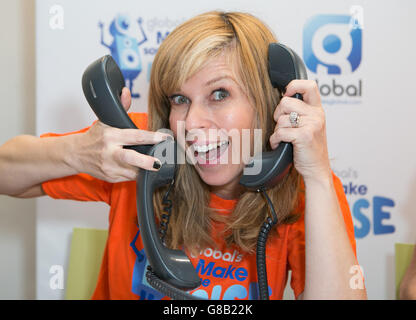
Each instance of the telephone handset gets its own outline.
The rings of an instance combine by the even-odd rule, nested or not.
[[[266,189],[275,185],[287,172],[293,161],[293,148],[291,143],[280,143],[278,147],[272,151],[260,153],[254,156],[249,165],[258,167],[261,165],[261,172],[257,175],[243,175],[239,183],[249,188],[257,190]],[[268,48],[268,69],[270,79],[274,88],[278,88],[280,92],[284,92],[288,83],[294,79],[307,79],[307,73],[303,62],[299,56],[291,49],[279,43],[271,43]],[[303,99],[301,95],[297,93],[295,97],[299,99]],[[259,164],[256,162],[262,162]]]
[[[174,185],[176,169],[176,142],[172,140],[166,140],[155,145],[128,146],[136,151],[153,156],[163,153],[163,150],[174,150],[174,161],[164,163],[158,172],[140,169],[136,184],[138,217],[138,221],[144,248],[150,267],[147,276],[148,282],[157,289],[172,297],[181,299],[194,298],[181,290],[192,290],[200,285],[201,281],[195,269],[187,256],[183,251],[170,249],[164,246],[161,240],[155,221],[153,206],[153,194],[155,189],[168,184]],[[122,73],[111,56],[107,55],[97,60],[87,67],[82,78],[82,85],[85,97],[99,120],[108,125],[119,128],[136,128],[124,109],[120,100],[121,91],[125,84]],[[256,161],[262,161],[260,175],[243,175],[239,182],[248,188],[259,191],[271,187],[285,175],[292,164],[293,158],[293,152],[291,143],[282,143],[274,150],[256,155],[248,166],[256,165]],[[281,44],[274,43],[269,45],[269,75],[273,86],[283,92],[288,83],[294,79],[307,79],[306,69],[302,61],[296,53],[289,48]],[[266,292],[263,296],[267,296],[267,278],[265,286]],[[300,94],[294,96],[301,99]]]
[[[125,81],[122,73],[114,60],[110,55],[106,55],[90,64],[84,72],[82,79],[82,86],[84,94],[90,106],[100,121],[110,126],[122,129],[130,128],[137,129],[137,128],[124,109],[121,102],[120,96],[125,85]],[[150,149],[153,145],[137,145],[135,146],[128,146],[124,147],[135,150],[140,153],[147,154]]]
[[[189,259],[183,251],[166,248],[162,243],[155,223],[152,197],[155,189],[174,181],[176,166],[176,142],[167,140],[155,145],[139,145],[130,147],[138,152],[154,156],[157,150],[174,150],[174,164],[165,163],[158,172],[148,171],[140,168],[136,186],[137,198],[138,220],[145,252],[150,265],[157,275],[175,287],[182,289],[191,289],[200,285],[200,279]],[[82,83],[84,94],[90,106],[100,121],[110,126],[121,128],[137,128],[122,106],[120,98],[122,90],[125,85],[124,77],[116,63],[110,55],[106,55],[89,65],[83,74]]]

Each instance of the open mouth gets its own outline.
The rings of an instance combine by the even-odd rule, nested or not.
[[[219,159],[229,147],[229,141],[219,141],[219,142],[202,145],[192,145],[193,150],[193,154],[199,165],[200,164],[219,164]]]

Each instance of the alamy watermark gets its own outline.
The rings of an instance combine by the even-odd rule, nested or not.
[[[53,30],[63,30],[64,28],[64,10],[62,6],[61,5],[55,4],[49,8],[49,13],[50,17],[49,18],[49,27]]]
[[[222,129],[210,129],[206,130],[198,129],[192,129],[186,132],[184,121],[177,121],[176,148],[176,164],[183,164],[188,163],[194,165],[198,163],[202,165],[209,164],[242,164],[249,165],[254,155],[256,155],[256,159],[260,156],[263,148],[262,135],[262,129],[232,129],[228,130]],[[175,153],[172,144],[162,144],[155,151],[153,156],[157,158],[163,163],[171,164],[175,163]],[[262,168],[261,161],[254,161],[251,166],[244,167],[244,175],[256,175],[260,173]],[[168,133],[173,136],[172,130],[166,129],[159,129],[158,132]]]
[[[51,290],[63,290],[64,288],[64,269],[62,265],[52,265],[49,269],[49,274],[51,274],[50,278],[49,279],[49,286]]]
[[[354,290],[361,289],[365,289],[364,279],[364,275],[363,268],[359,265],[354,265],[350,267],[349,273],[352,275],[350,279],[349,284],[350,288]]]
[[[364,11],[362,6],[358,5],[352,5],[350,8],[350,13],[351,17],[349,25],[351,29],[363,29],[364,27]]]

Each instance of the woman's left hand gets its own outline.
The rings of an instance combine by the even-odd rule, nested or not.
[[[276,122],[275,130],[269,139],[272,149],[276,148],[280,142],[289,142],[293,144],[294,160],[294,165],[297,170],[303,177],[305,181],[312,180],[328,179],[331,174],[330,164],[327,147],[326,129],[325,114],[321,104],[319,89],[316,82],[312,80],[293,80],[287,86],[286,91],[274,113],[274,119]],[[299,116],[298,127],[292,127],[289,116],[291,112],[296,112]],[[297,93],[302,94],[303,100],[291,97]]]

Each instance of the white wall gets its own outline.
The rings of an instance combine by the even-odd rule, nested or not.
[[[34,0],[0,0],[0,68],[1,72],[0,81],[0,145],[14,136],[21,134],[35,134],[35,27],[35,9]],[[35,199],[24,200],[12,198],[0,195],[0,299],[35,299]]]

